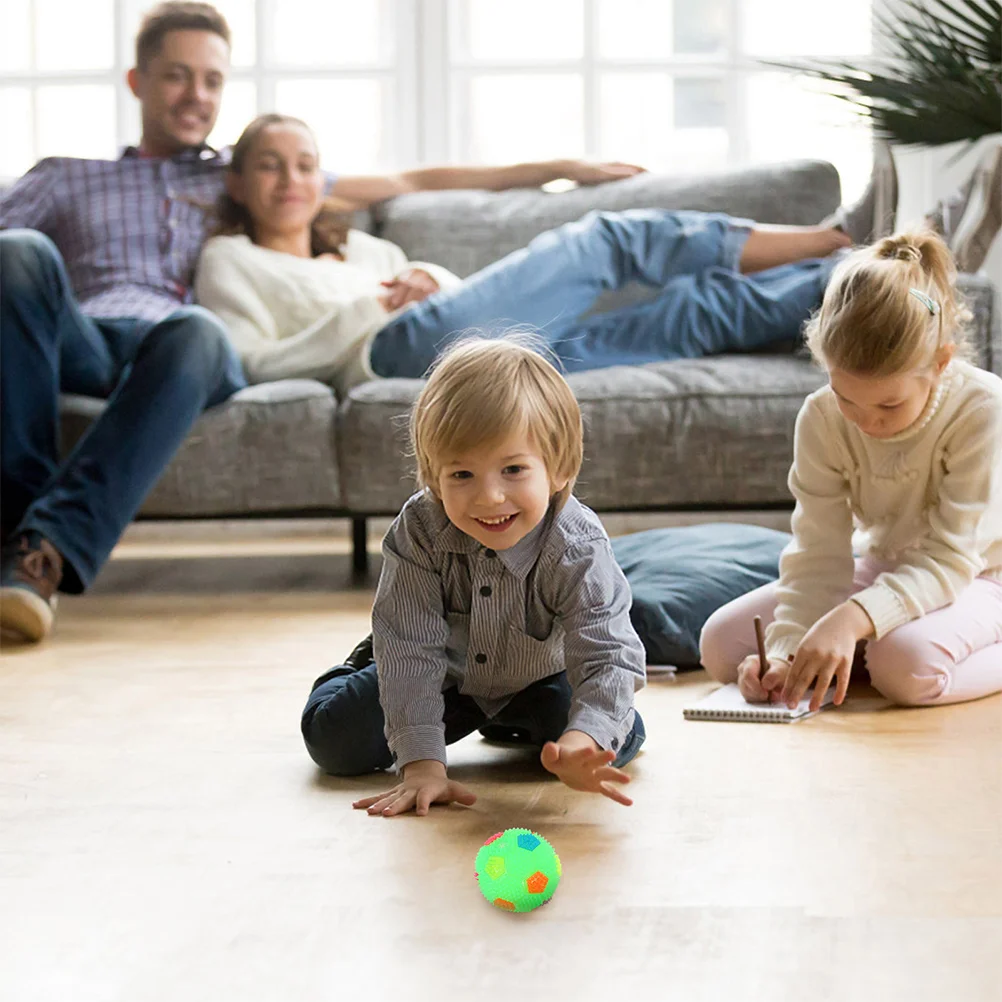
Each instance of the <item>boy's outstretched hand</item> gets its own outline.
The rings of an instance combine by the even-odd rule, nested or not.
[[[541,762],[544,767],[572,789],[587,792],[599,793],[625,806],[631,806],[633,801],[617,788],[616,784],[624,785],[630,782],[630,776],[610,764],[616,757],[614,752],[601,749],[590,736],[578,731],[568,731],[556,742],[548,742],[542,747]]]
[[[366,809],[369,815],[392,816],[414,810],[420,816],[426,815],[432,803],[448,804],[454,802],[467,806],[472,805],[477,799],[475,794],[462,784],[448,779],[445,765],[437,760],[419,760],[408,764],[404,767],[402,781],[389,791],[353,802],[353,809]]]

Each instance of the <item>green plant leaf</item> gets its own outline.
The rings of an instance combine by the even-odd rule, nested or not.
[[[807,63],[765,62],[770,66],[793,71],[826,83],[825,91],[851,105],[858,114],[869,119],[875,132],[884,139],[904,145],[935,146],[1002,132],[1002,4],[994,0],[902,0],[897,17],[883,11],[875,15],[876,31],[886,39],[889,56],[856,63],[841,61],[815,61]]]

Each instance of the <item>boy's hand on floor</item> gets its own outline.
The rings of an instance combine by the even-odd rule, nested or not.
[[[585,792],[599,793],[625,806],[631,806],[633,802],[616,786],[630,783],[630,776],[610,764],[616,757],[614,752],[601,749],[593,739],[582,732],[568,731],[556,742],[546,742],[541,753],[541,764],[570,788]]]
[[[761,675],[759,655],[755,654],[748,656],[739,664],[737,682],[740,691],[747,703],[779,702],[781,692],[790,668],[789,662],[772,658],[768,659],[768,668],[765,674]]]
[[[454,802],[467,806],[472,805],[477,799],[475,794],[462,784],[448,779],[444,764],[436,760],[421,760],[409,763],[404,767],[402,781],[387,792],[355,801],[352,806],[356,809],[366,809],[369,815],[392,816],[414,810],[420,816],[426,815],[432,803],[448,804]]]

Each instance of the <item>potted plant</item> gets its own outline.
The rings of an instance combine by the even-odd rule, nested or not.
[[[824,82],[832,94],[848,102],[869,119],[875,135],[896,145],[933,147],[965,140],[969,142],[1002,131],[1002,4],[997,0],[898,0],[893,9],[875,14],[876,33],[882,37],[887,55],[862,62],[816,61],[792,64],[769,62],[774,66],[795,70]]]

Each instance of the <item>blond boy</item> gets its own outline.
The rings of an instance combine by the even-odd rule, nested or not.
[[[301,724],[310,755],[326,772],[351,776],[396,766],[400,781],[390,790],[355,802],[371,814],[427,813],[431,803],[474,803],[475,794],[446,775],[446,746],[477,729],[507,733],[541,747],[541,764],[571,788],[602,794],[626,806],[632,802],[619,788],[630,779],[620,768],[634,757],[646,735],[632,698],[645,681],[645,652],[630,622],[631,593],[599,519],[571,494],[582,460],[582,416],[570,388],[553,366],[517,338],[467,340],[446,353],[424,388],[411,415],[411,437],[422,490],[408,500],[383,541],[384,562],[373,610],[373,640],[315,682]]]

